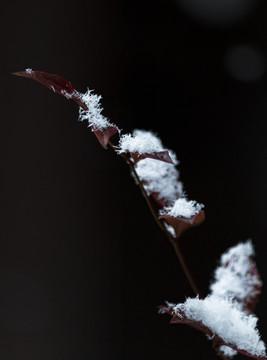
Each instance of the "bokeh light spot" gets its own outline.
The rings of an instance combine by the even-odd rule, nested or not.
[[[252,11],[257,3],[257,0],[176,0],[178,5],[180,5],[189,15],[194,17],[202,22],[215,25],[230,25],[239,21],[248,16]]]
[[[264,56],[257,50],[253,47],[244,45],[240,45],[229,49],[225,56],[224,62],[226,69],[230,75],[238,80],[246,82],[251,82],[256,81],[262,77],[266,69],[266,62]]]

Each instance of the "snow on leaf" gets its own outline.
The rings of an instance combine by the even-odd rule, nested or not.
[[[211,293],[224,298],[230,297],[242,304],[243,309],[253,313],[259,295],[261,291],[262,284],[255,262],[253,261],[254,251],[251,240],[246,241],[248,242],[241,243],[227,250],[221,257],[220,264],[215,271],[214,275],[214,279],[210,286]]]
[[[236,355],[237,355],[237,351],[230,347],[225,345],[221,345],[219,348],[219,351],[225,356],[231,358]]]
[[[15,72],[14,75],[16,75],[32,79],[42,84],[51,90],[63,96],[68,99],[71,99],[77,103],[80,107],[80,112],[79,119],[88,121],[89,126],[95,134],[101,145],[105,148],[107,145],[111,136],[118,132],[117,127],[109,122],[101,113],[102,109],[99,103],[101,97],[94,94],[89,90],[84,94],[78,92],[68,80],[58,75],[30,69],[26,69],[25,71]]]
[[[172,206],[166,207],[160,211],[159,219],[164,219],[168,224],[168,225],[172,226],[176,234],[176,237],[180,237],[182,233],[190,228],[200,225],[205,219],[205,212],[201,209],[205,206],[203,204],[199,204],[195,201],[191,200],[188,200],[184,197],[180,197],[174,202]]]
[[[189,219],[184,217],[175,217],[168,215],[164,215],[164,214],[159,216],[159,219],[164,219],[168,224],[170,226],[174,229],[175,235],[175,237],[179,238],[185,231],[197,226],[201,224],[205,219],[205,212],[201,209],[198,214],[194,215],[190,218]]]
[[[161,209],[159,218],[166,221],[165,225],[166,229],[172,237],[178,237],[185,231],[190,228],[198,225],[204,221],[205,217],[204,211],[202,211],[203,205],[199,204],[194,201],[189,201],[185,199],[183,191],[183,185],[181,181],[179,181],[179,172],[175,166],[179,163],[175,153],[171,150],[169,150],[170,155],[174,163],[172,164],[167,163],[148,158],[142,160],[135,164],[135,169],[148,195],[156,201]]]
[[[174,162],[174,164],[167,163],[150,158],[144,159],[135,164],[135,169],[148,195],[152,197],[158,202],[160,206],[167,206],[173,203],[178,197],[182,196],[183,192],[183,186],[179,179],[179,173],[175,165],[179,163],[174,152],[170,151],[170,155]]]
[[[256,326],[258,320],[255,315],[244,312],[238,303],[230,299],[226,299],[213,295],[208,295],[205,299],[193,298],[188,298],[184,303],[175,305],[169,304],[165,307],[161,307],[161,311],[172,315],[171,323],[179,323],[188,325],[205,333],[219,346],[225,345],[247,356],[259,359],[267,359],[265,351],[265,345],[260,338],[259,332]]]
[[[130,152],[130,154],[134,161],[136,163],[141,160],[146,158],[150,158],[160,160],[164,162],[170,163],[172,164],[173,162],[170,156],[168,151],[167,150],[165,151],[161,151],[150,154],[151,153],[146,153],[140,154],[137,152]]]
[[[194,221],[193,217],[199,213],[205,205],[201,204],[200,204],[193,200],[188,200],[184,197],[181,197],[176,200],[172,206],[166,207],[166,208],[162,210],[161,214],[164,215],[168,215],[173,217],[177,217],[187,219],[190,224]]]
[[[173,161],[167,149],[164,149],[161,140],[152,132],[138,129],[134,129],[133,134],[126,134],[122,135],[119,142],[118,151],[119,154],[124,153],[130,153],[130,154],[135,162],[139,161],[139,160],[147,158],[151,158],[163,161],[169,163],[173,164]]]
[[[93,93],[93,91],[88,89],[86,93],[81,95],[81,101],[85,104],[85,108],[80,106],[79,119],[81,121],[87,121],[89,126],[95,134],[103,147],[106,147],[111,136],[118,132],[118,128],[113,124],[105,117],[102,114],[103,109],[100,103],[102,97],[98,95]]]

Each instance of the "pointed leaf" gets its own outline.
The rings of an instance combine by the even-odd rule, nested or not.
[[[52,74],[40,71],[29,69],[24,70],[26,71],[15,72],[14,75],[20,76],[32,79],[42,84],[47,87],[51,90],[63,96],[76,102],[84,111],[88,111],[88,107],[83,100],[83,94],[77,91],[69,81],[62,77],[56,74]],[[112,124],[108,124],[105,128],[99,129],[91,123],[92,132],[94,132],[98,140],[103,147],[106,148],[108,143],[111,136],[112,136],[119,131],[116,126]]]
[[[67,98],[67,99],[71,99],[75,101],[79,106],[84,107],[84,105],[80,98],[80,94],[73,86],[69,81],[62,77],[56,74],[52,74],[40,71],[30,70],[32,69],[26,69],[28,70],[12,73],[15,75],[24,77],[32,79],[42,84],[47,87],[51,90]]]
[[[232,308],[231,302],[226,299],[224,304],[222,300],[218,300],[217,309],[211,307],[215,304],[216,298],[208,297],[205,299],[201,300],[197,298],[195,299],[189,299],[183,304],[169,304],[160,307],[160,313],[166,313],[172,316],[170,323],[173,324],[184,324],[189,326],[208,335],[209,339],[213,341],[214,348],[219,352],[222,345],[227,346],[249,357],[261,360],[266,360],[265,347],[263,343],[260,339],[256,328],[250,325],[252,324],[247,315],[240,310],[239,319],[235,318],[236,309],[234,304]],[[214,319],[216,312],[220,312],[220,306],[226,306],[219,321],[219,316],[216,323]],[[235,334],[234,338],[226,333],[232,330],[231,334]],[[247,325],[249,328],[248,332],[243,326]],[[192,300],[194,305],[188,305]],[[206,305],[202,306],[206,300],[207,299]],[[249,342],[251,341],[255,342],[252,344]],[[195,303],[199,301],[199,305]],[[242,349],[237,346],[238,344]],[[230,329],[231,327],[235,330]]]
[[[161,151],[153,153],[146,153],[130,152],[130,154],[134,161],[136,163],[141,160],[146,158],[150,158],[173,164],[173,160],[171,158],[169,154],[169,151],[165,150],[167,151]]]
[[[182,233],[189,229],[197,226],[201,224],[205,219],[205,213],[202,209],[199,213],[188,219],[189,218],[179,217],[175,217],[168,215],[163,215],[159,216],[159,219],[163,219],[171,226],[172,226],[175,232],[177,237],[180,237]]]
[[[116,126],[113,126],[111,125],[102,130],[98,129],[94,129],[94,126],[92,126],[92,130],[96,136],[100,143],[104,148],[106,148],[108,144],[110,138],[118,132],[118,130]]]

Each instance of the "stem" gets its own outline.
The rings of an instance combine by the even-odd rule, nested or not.
[[[126,161],[130,167],[136,179],[147,204],[152,215],[159,227],[169,239],[172,244],[175,251],[177,257],[189,283],[194,293],[201,298],[201,293],[198,287],[190,269],[181,250],[179,243],[179,238],[175,238],[171,236],[165,227],[163,221],[165,220],[160,220],[143,185],[135,169],[133,162],[129,158],[129,157],[124,154],[120,154]],[[115,152],[116,151],[116,147],[109,140],[109,144]]]
[[[165,227],[164,224],[164,220],[159,219],[155,210],[145,189],[136,171],[133,163],[128,156],[124,154],[119,154],[123,157],[130,167],[137,181],[142,193],[153,216],[156,222],[160,228],[165,234],[169,239],[175,251],[175,253],[178,259],[184,273],[194,293],[200,297],[198,298],[204,298],[190,269],[186,261],[180,246],[179,242],[179,238],[172,237]],[[223,360],[228,360],[228,357],[224,356],[220,351],[216,350],[214,345],[215,352],[216,351],[218,356]],[[116,153],[116,145],[115,147],[109,139],[108,143]]]
[[[130,165],[132,170],[134,175],[135,175],[137,181],[143,195],[154,218],[156,222],[162,231],[166,234],[167,234],[167,232],[163,224],[159,219],[155,211],[148,196],[140,179],[133,165],[131,163]]]
[[[130,167],[135,177],[143,195],[149,208],[155,220],[159,227],[165,234],[168,238],[173,246],[176,255],[184,273],[193,291],[200,299],[204,297],[201,292],[187,262],[186,263],[185,257],[181,249],[179,242],[179,238],[175,238],[169,233],[164,225],[165,220],[160,220],[143,185],[135,169],[134,164],[127,155],[123,154],[119,154],[123,157]],[[226,360],[230,359],[217,349],[216,348],[216,342],[214,338],[213,343],[214,350],[217,352],[218,358],[219,356],[222,360]],[[110,139],[108,143],[116,153],[117,148],[113,145]]]
[[[173,246],[177,257],[184,272],[191,287],[195,294],[196,295],[197,295],[201,298],[203,298],[203,296],[202,296],[195,279],[193,276],[191,271],[186,261],[181,249],[179,242],[179,238],[177,238],[169,237],[170,240]]]
[[[161,221],[159,220],[156,212],[152,205],[148,195],[135,169],[134,165],[130,159],[129,158],[129,157],[124,154],[120,154],[126,161],[130,167],[137,181],[143,195],[152,214],[156,222],[162,231],[166,234],[167,234],[167,232]],[[114,151],[116,151],[116,147],[109,141],[109,145],[113,148]]]

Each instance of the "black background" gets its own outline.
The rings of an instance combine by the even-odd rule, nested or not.
[[[104,114],[125,133],[139,128],[157,131],[165,146],[174,150],[180,160],[181,177],[189,198],[205,204],[206,222],[185,234],[181,243],[201,288],[207,292],[216,263],[223,251],[241,241],[252,238],[257,254],[257,261],[263,280],[267,282],[266,247],[266,157],[267,103],[266,74],[253,81],[239,81],[227,71],[224,60],[229,48],[243,44],[252,46],[260,52],[266,65],[267,53],[267,6],[265,1],[256,1],[250,12],[231,23],[202,21],[188,12],[175,0],[114,1],[102,0],[4,2],[1,6],[1,188],[0,295],[0,358],[4,360],[115,360],[212,359],[216,356],[205,336],[186,326],[169,325],[169,317],[157,314],[157,306],[167,301],[183,302],[186,296],[194,296],[181,269],[170,244],[157,227],[124,162],[110,150],[104,150],[85,124],[77,121],[78,111],[76,104],[27,79],[14,77],[9,73],[30,68],[59,74],[70,80],[77,89],[84,92],[88,86],[103,96]],[[267,297],[264,288],[257,310],[263,340],[267,341],[266,305]]]

